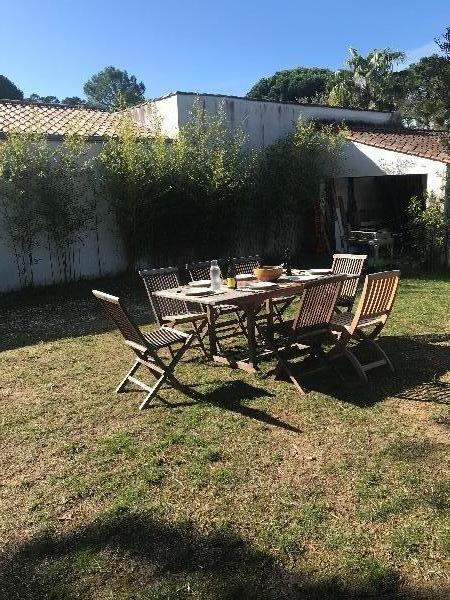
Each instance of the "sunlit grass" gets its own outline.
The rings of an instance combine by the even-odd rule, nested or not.
[[[449,598],[449,551],[450,473],[449,469],[450,337],[450,280],[428,278],[403,280],[394,311],[381,342],[398,369],[393,377],[383,367],[371,374],[369,387],[344,386],[332,378],[311,380],[312,392],[300,398],[289,384],[267,378],[268,364],[257,377],[209,364],[195,351],[179,368],[178,377],[196,393],[191,398],[166,387],[160,394],[169,405],[157,401],[148,411],[139,412],[140,391],[117,395],[113,392],[132,358],[88,293],[88,287],[10,298],[3,310],[0,385],[0,466],[1,472],[0,537],[4,549],[0,558],[0,599],[58,599],[293,598],[317,599],[395,597]],[[122,292],[134,316],[144,327],[151,327],[149,309],[142,291],[116,281],[102,284],[104,289]]]

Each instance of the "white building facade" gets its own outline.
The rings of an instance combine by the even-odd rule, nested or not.
[[[148,131],[155,108],[164,132],[171,139],[187,121],[195,103],[199,102],[205,111],[212,113],[223,110],[230,128],[242,127],[246,133],[249,148],[259,148],[267,146],[289,133],[299,118],[327,123],[345,123],[348,130],[347,142],[336,173],[335,192],[350,227],[361,226],[363,216],[368,223],[381,222],[394,205],[403,206],[412,193],[432,192],[445,203],[448,212],[447,170],[450,163],[450,154],[442,145],[439,135],[434,132],[417,132],[401,128],[401,116],[397,113],[359,110],[290,103],[259,101],[220,95],[177,92],[130,109],[128,113],[141,127],[143,132]],[[31,131],[37,115],[41,121],[41,128],[50,140],[58,140],[76,123],[83,123],[83,133],[87,135],[95,148],[114,133],[120,114],[55,105],[28,105],[24,101],[0,101],[0,140],[11,131]],[[122,246],[115,231],[111,216],[100,202],[99,209],[99,240],[89,231],[79,249],[76,270],[79,277],[92,278],[117,273],[124,269],[126,263]],[[21,288],[11,248],[5,235],[1,235],[0,222],[0,293]],[[36,263],[34,271],[34,284],[45,285],[54,281],[47,251],[44,245],[36,250]],[[344,233],[342,224],[336,228],[333,243],[335,248],[341,249]]]

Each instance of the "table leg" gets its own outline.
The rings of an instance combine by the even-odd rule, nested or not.
[[[274,322],[274,315],[273,310],[274,312],[273,302],[271,298],[269,298],[266,302],[267,322],[267,326],[269,331],[272,331],[273,326]]]
[[[206,309],[208,324],[208,329],[209,347],[211,356],[214,357],[217,353],[217,340],[215,328],[216,315],[216,311],[215,311],[213,306],[207,304]]]
[[[255,310],[252,308],[246,311],[248,340],[249,355],[248,362],[249,366],[253,369],[257,369],[256,345],[255,318]]]

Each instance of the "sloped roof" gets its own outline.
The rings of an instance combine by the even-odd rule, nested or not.
[[[347,130],[345,137],[352,141],[379,148],[416,156],[450,164],[450,150],[445,144],[445,138],[450,142],[450,137],[447,132],[431,130],[423,130],[403,128],[376,128],[350,125]]]
[[[10,132],[40,132],[52,139],[58,139],[69,133],[77,133],[85,136],[92,140],[101,140],[115,136],[124,112],[114,112],[84,107],[76,107],[59,104],[41,104],[17,100],[0,100],[0,137]],[[345,136],[348,140],[383,149],[417,156],[450,164],[450,151],[444,144],[444,136],[450,139],[446,132],[389,127],[376,127],[348,122]],[[151,135],[151,130],[136,121],[136,125],[142,138]],[[131,110],[128,114],[133,117]]]
[[[0,100],[0,136],[11,132],[42,133],[50,138],[57,139],[70,133],[76,133],[87,137],[92,140],[113,137],[117,132],[117,128],[123,113],[106,111],[98,109],[83,107],[76,107],[59,104],[45,104],[11,100]],[[149,130],[136,124],[142,131],[142,135],[149,136]]]

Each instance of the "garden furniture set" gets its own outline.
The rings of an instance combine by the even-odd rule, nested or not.
[[[291,361],[294,356],[310,357],[302,364],[312,366],[300,376],[331,367],[345,380],[336,362],[341,357],[347,359],[361,380],[367,382],[367,371],[386,364],[393,372],[393,365],[376,340],[391,313],[401,273],[394,271],[366,275],[356,311],[352,311],[367,256],[338,254],[333,257],[332,269],[316,274],[302,272],[298,275],[280,277],[275,283],[264,285],[253,283],[252,273],[259,263],[258,257],[234,260],[238,285],[236,289],[205,290],[197,285],[207,283],[210,262],[185,265],[191,280],[190,285],[181,285],[178,268],[151,269],[140,271],[159,328],[144,334],[132,321],[117,297],[94,290],[94,294],[122,333],[126,343],[135,354],[135,362],[116,390],[121,393],[128,382],[134,383],[147,392],[139,408],[146,407],[164,383],[180,386],[173,373],[176,365],[189,347],[197,347],[208,360],[252,373],[258,372],[260,359],[271,355],[276,361],[274,374],[277,379],[286,374],[299,393],[306,393]],[[238,336],[245,338],[248,356],[239,360],[233,357],[224,341]],[[143,365],[158,379],[152,388],[133,375]],[[357,355],[360,345],[371,350],[371,360],[365,361]],[[171,359],[161,358],[162,350],[168,350]]]

